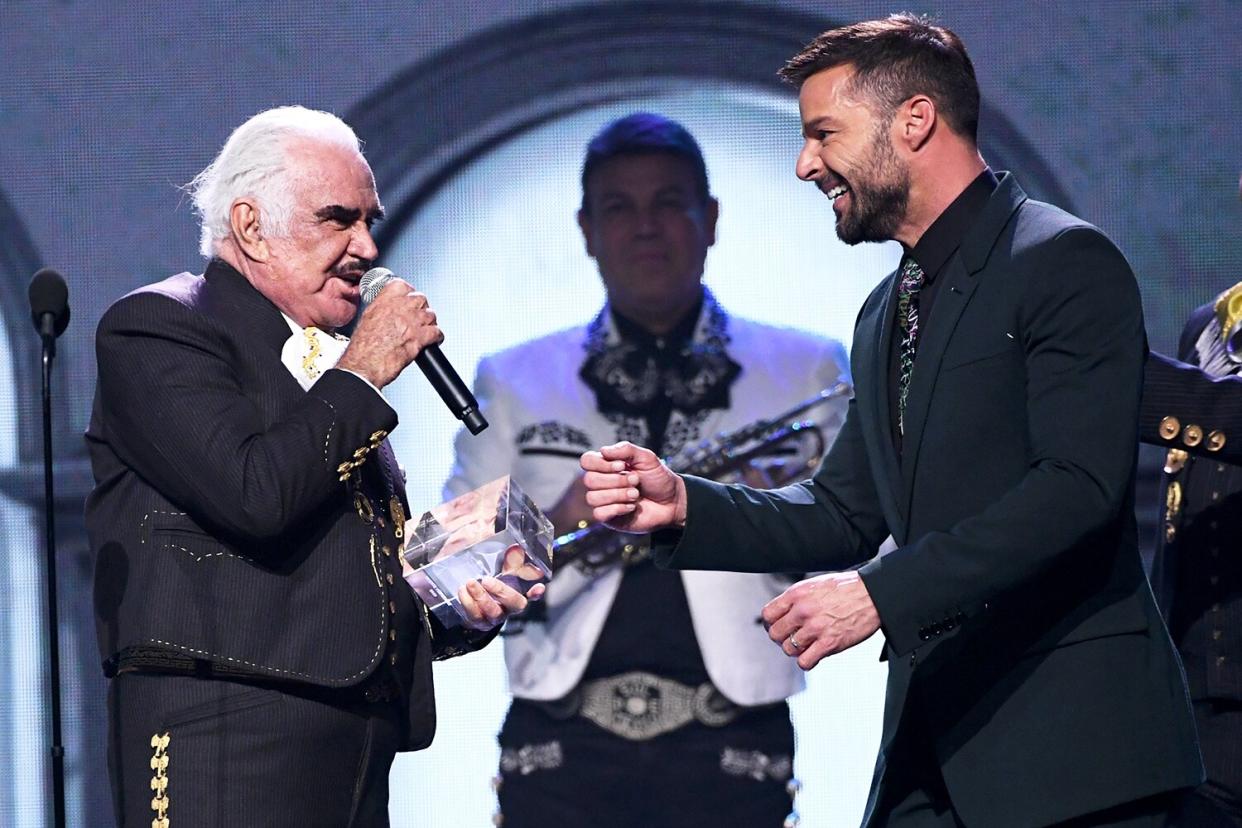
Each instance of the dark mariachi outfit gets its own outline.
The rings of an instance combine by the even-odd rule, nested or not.
[[[202,277],[183,273],[125,296],[104,313],[97,332],[98,386],[87,439],[96,485],[87,502],[86,523],[96,561],[95,609],[100,650],[109,678],[109,763],[120,826],[312,825],[387,826],[387,775],[394,753],[428,745],[435,727],[430,661],[471,650],[486,639],[440,629],[402,581],[399,558],[406,507],[402,478],[385,437],[397,424],[396,414],[372,387],[349,372],[329,368],[305,391],[281,359],[291,329],[282,314],[232,267],[215,259]]]
[[[1182,659],[1194,707],[1208,780],[1188,803],[1186,825],[1242,825],[1242,542],[1242,382],[1238,364],[1228,358],[1224,341],[1231,328],[1229,301],[1242,296],[1242,284],[1192,313],[1180,339],[1177,362],[1152,352],[1146,367],[1140,437],[1146,442],[1168,447],[1162,492],[1162,520],[1151,581]]]

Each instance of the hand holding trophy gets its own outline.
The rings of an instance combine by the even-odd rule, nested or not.
[[[541,598],[552,572],[552,524],[508,475],[428,510],[411,529],[407,528],[407,544],[403,554],[406,581],[445,627],[466,626],[476,629],[491,629],[509,615],[525,610],[527,601]]]

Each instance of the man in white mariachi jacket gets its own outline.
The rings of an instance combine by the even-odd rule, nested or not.
[[[649,560],[589,570],[573,564],[559,570],[547,593],[545,609],[504,640],[513,702],[501,735],[500,804],[504,826],[780,826],[790,811],[793,737],[785,699],[803,688],[802,670],[769,640],[759,618],[761,607],[790,583],[779,576],[699,571],[678,573],[656,570]],[[456,496],[508,472],[553,519],[558,535],[577,528],[588,517],[577,459],[584,450],[621,439],[659,443],[662,455],[782,412],[849,376],[844,348],[831,340],[729,316],[700,282],[707,249],[714,241],[717,211],[698,144],[680,125],[659,116],[639,112],[610,124],[591,142],[584,167],[580,227],[607,289],[608,303],[588,325],[554,333],[481,360],[474,391],[492,428],[477,436],[460,435],[446,495]],[[847,400],[838,397],[810,413],[829,444],[843,420]]]

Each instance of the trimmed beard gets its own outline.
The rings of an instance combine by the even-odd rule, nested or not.
[[[849,179],[851,208],[837,217],[836,232],[841,241],[851,246],[863,242],[880,242],[892,240],[905,217],[910,196],[910,179],[908,167],[898,158],[887,135],[887,124],[880,124],[875,128],[871,152],[862,171]]]

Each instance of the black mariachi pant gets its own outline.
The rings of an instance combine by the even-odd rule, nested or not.
[[[109,768],[118,828],[149,828],[162,817],[178,828],[216,828],[220,826],[259,826],[381,828],[388,825],[388,773],[406,722],[401,700],[369,703],[348,692],[171,675],[124,673],[112,680],[109,690]]]
[[[772,705],[752,711],[719,728],[694,722],[646,741],[631,741],[612,734],[580,716],[556,720],[535,704],[514,700],[499,737],[502,754],[498,795],[503,828],[780,828],[792,809],[787,785],[792,775],[793,731],[786,705]]]

